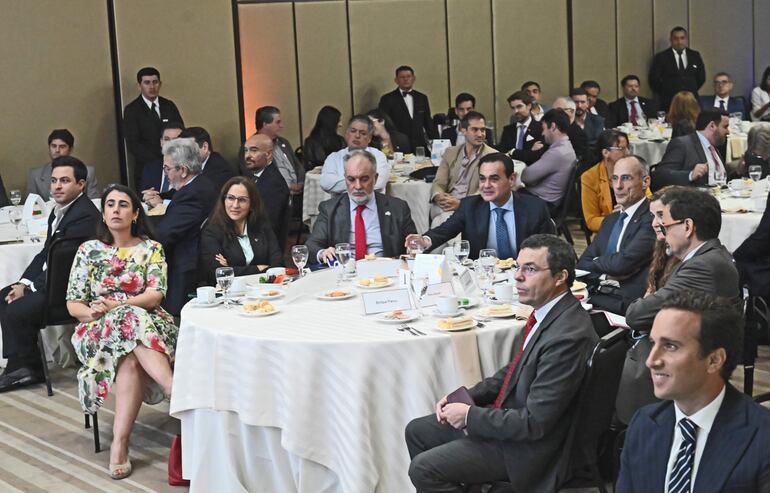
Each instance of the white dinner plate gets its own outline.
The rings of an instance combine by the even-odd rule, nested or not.
[[[438,310],[438,308],[434,308],[432,312],[433,315],[440,318],[455,317],[460,315],[464,313],[465,309],[458,308],[455,312],[451,313],[443,313]]]
[[[223,303],[224,298],[217,298],[211,302],[199,302],[198,298],[194,298],[190,301],[190,305],[195,307],[204,308],[213,307]]]
[[[282,290],[274,288],[265,288],[265,289],[255,294],[248,294],[246,297],[249,299],[260,299],[267,300],[276,299],[284,296],[286,294]],[[274,290],[278,292],[278,294],[269,295],[267,292],[271,291]]]
[[[386,312],[378,315],[375,319],[378,322],[390,324],[394,324],[405,323],[413,321],[419,319],[419,313],[415,311],[404,311],[403,314],[406,317],[397,319],[389,319],[384,317],[390,312]]]
[[[264,313],[260,312],[246,312],[243,308],[239,308],[239,315],[246,317],[263,317],[273,315],[279,312],[280,310],[279,308],[274,306],[274,311]]]
[[[359,282],[360,281],[356,279],[355,286],[361,289],[367,289],[371,290],[375,289],[379,289],[383,288],[388,287],[394,284],[394,280],[390,278],[387,278],[386,282],[384,283],[373,285],[366,286],[362,286]]]
[[[473,328],[477,326],[477,321],[472,319],[467,322],[469,323],[460,326],[447,329],[442,328],[437,325],[437,328],[442,331],[451,332],[468,330]]]
[[[515,316],[516,312],[516,308],[512,304],[510,313],[502,314],[496,314],[488,313],[488,308],[484,308],[479,311],[479,314],[484,317],[493,318],[509,318]]]
[[[320,293],[315,296],[319,299],[330,301],[336,301],[348,299],[357,296],[355,292],[344,290],[339,291],[347,291],[347,294],[344,296],[336,296],[338,297],[331,296],[327,296],[326,293],[333,291],[338,291],[333,289],[331,290],[327,290]]]

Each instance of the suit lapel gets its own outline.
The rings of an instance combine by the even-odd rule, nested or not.
[[[672,401],[660,408],[662,409],[656,414],[649,417],[653,421],[652,426],[657,428],[648,435],[648,443],[644,445],[644,450],[651,452],[644,455],[644,459],[648,461],[649,468],[644,469],[648,471],[647,478],[649,488],[645,491],[664,491],[665,477],[668,465],[669,453],[673,442],[673,438],[675,421],[675,414]]]
[[[396,98],[400,100],[400,105],[405,115],[411,122],[413,119],[409,112],[408,106],[407,105],[405,99],[402,94],[400,88],[395,89]],[[416,112],[416,100],[413,91],[411,95],[413,103],[413,108]]]
[[[352,230],[352,226],[350,220],[350,205],[349,198],[346,193],[343,193],[335,205],[335,210],[332,212],[335,219],[332,232],[332,238],[334,238],[334,244],[339,243],[349,243],[349,235]]]
[[[699,162],[708,162],[705,152],[696,132],[690,135],[691,140],[695,148],[699,158]],[[708,178],[706,175],[706,181]]]
[[[526,236],[528,219],[526,214],[525,207],[521,202],[516,192],[512,192],[513,198],[514,216],[516,229],[515,233],[516,235],[515,242],[516,252],[518,253],[520,244]]]
[[[474,253],[477,257],[480,249],[486,248],[489,229],[489,216],[490,216],[488,203],[481,198],[481,196],[476,196],[478,199],[475,214],[478,227],[479,237],[478,239],[479,243],[479,249]],[[473,239],[468,238],[470,242]]]
[[[646,199],[637,209],[634,214],[630,219],[622,238],[618,249],[621,250],[625,245],[627,240],[631,241],[640,227],[641,221],[645,214],[649,214],[649,203]]]
[[[747,418],[745,408],[741,406],[740,396],[734,388],[728,386],[722,405],[709,433],[706,445],[700,462],[694,487],[694,491],[722,491],[724,485],[734,468],[744,455],[744,451],[748,446],[756,432],[756,427],[749,424]]]
[[[389,209],[389,201],[387,197],[375,192],[375,200],[377,207],[378,217],[383,248],[383,255],[386,257],[391,257],[395,256],[395,250],[393,247],[392,242],[398,235],[391,234],[392,224],[392,217],[391,212]]]

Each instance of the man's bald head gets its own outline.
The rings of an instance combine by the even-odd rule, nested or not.
[[[273,143],[270,137],[264,134],[255,134],[248,138],[244,145],[244,159],[246,167],[250,170],[255,172],[259,172],[272,162]]]

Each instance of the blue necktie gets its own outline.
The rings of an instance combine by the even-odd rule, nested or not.
[[[516,149],[518,150],[522,150],[524,146],[524,139],[527,127],[525,125],[520,123],[519,125],[518,123],[518,133],[516,145]]]
[[[698,426],[686,417],[679,421],[678,425],[683,438],[668,483],[668,493],[690,493],[691,489],[691,479],[694,461],[696,438],[695,438]]]
[[[627,216],[626,212],[621,212],[611,231],[607,246],[607,254],[615,253],[618,251],[620,235],[623,227],[624,221]]]
[[[168,178],[164,175],[163,174],[161,178],[162,180],[160,191],[161,193],[166,192],[169,190],[169,182]]]
[[[502,208],[493,209],[497,215],[495,231],[497,244],[497,250],[498,258],[502,259],[513,258],[514,255],[510,240],[506,223],[504,219],[504,216],[507,210]]]

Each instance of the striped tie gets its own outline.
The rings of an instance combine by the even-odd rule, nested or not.
[[[679,421],[678,425],[682,436],[682,440],[668,484],[668,493],[691,493],[691,479],[694,460],[696,440],[697,425],[687,418],[684,418]]]

